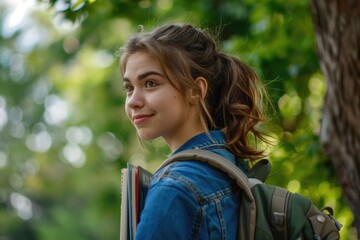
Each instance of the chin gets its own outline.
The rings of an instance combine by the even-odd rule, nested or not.
[[[141,140],[148,141],[153,140],[159,137],[159,136],[151,134],[141,133],[143,132],[138,132],[138,135]]]

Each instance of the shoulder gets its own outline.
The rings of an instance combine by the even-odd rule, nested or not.
[[[155,185],[171,185],[175,187],[196,188],[201,190],[198,191],[205,192],[212,191],[226,187],[230,186],[232,183],[231,179],[223,171],[212,166],[205,162],[202,162],[194,159],[190,160],[173,162],[157,172],[154,176],[153,183]],[[234,156],[226,150],[220,151],[222,152],[214,151],[214,152],[226,158],[233,163],[234,159]]]

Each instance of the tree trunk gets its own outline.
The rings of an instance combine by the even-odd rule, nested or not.
[[[327,88],[324,105],[321,131],[320,138],[322,146],[335,167],[345,197],[354,215],[354,225],[360,237],[360,122],[360,1],[352,0],[311,0],[311,5],[317,41],[317,48],[321,69],[325,77],[327,84]]]

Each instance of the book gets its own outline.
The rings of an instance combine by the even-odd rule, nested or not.
[[[131,163],[127,163],[127,168],[121,169],[121,203],[120,226],[120,240],[131,240],[135,239],[137,225],[140,220],[140,216],[145,204],[145,201],[149,186],[151,181],[152,175],[150,172],[140,166],[135,166]]]

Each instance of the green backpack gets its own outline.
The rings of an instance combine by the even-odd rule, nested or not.
[[[236,166],[228,160],[217,154],[207,151],[196,149],[182,151],[173,155],[165,161],[159,168],[160,169],[174,161],[185,160],[197,160],[206,162],[213,166],[222,170],[230,176],[244,192],[241,196],[239,229],[238,238],[242,240],[246,240],[259,239],[257,240],[272,239],[280,240],[291,239],[340,239],[339,231],[342,226],[333,216],[333,211],[329,206],[319,210],[309,199],[302,195],[296,193],[292,193],[283,188],[266,184],[263,184],[269,173],[271,168],[270,164],[266,159],[259,162],[251,169],[249,178]]]

